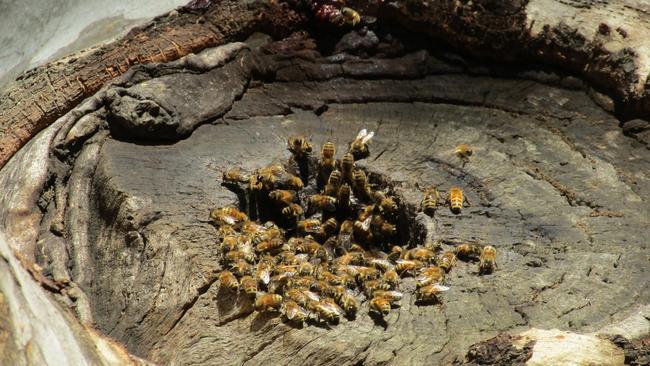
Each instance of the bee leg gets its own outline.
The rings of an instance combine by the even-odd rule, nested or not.
[[[469,200],[465,194],[464,196],[464,200],[469,208],[470,207],[472,206],[472,205],[470,201]]]

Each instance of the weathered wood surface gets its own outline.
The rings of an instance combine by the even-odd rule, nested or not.
[[[518,333],[531,327],[591,332],[620,321],[637,330],[647,328],[647,319],[629,316],[650,302],[647,271],[649,254],[645,226],[650,219],[647,198],[650,191],[648,148],[622,133],[615,118],[597,104],[574,78],[533,71],[494,74],[490,68],[468,64],[457,56],[395,46],[399,41],[378,29],[378,40],[369,51],[400,49],[394,58],[342,56],[324,57],[310,46],[314,41],[297,38],[255,49],[269,40],[259,35],[249,45],[233,44],[158,68],[139,67],[45,131],[44,143],[34,144],[20,154],[41,154],[39,179],[31,179],[21,202],[6,192],[2,199],[3,217],[34,216],[35,235],[26,238],[20,230],[12,233],[21,244],[13,249],[42,266],[46,275],[64,288],[75,285],[85,294],[77,309],[80,318],[123,344],[131,353],[161,364],[429,364],[461,362],[470,345],[504,332]],[[312,136],[317,146],[331,138],[341,149],[362,126],[377,132],[368,165],[392,179],[411,207],[416,207],[422,194],[415,185],[440,184],[443,191],[456,184],[464,188],[473,205],[457,216],[442,208],[428,225],[430,237],[455,240],[475,240],[497,246],[499,270],[488,276],[477,276],[475,266],[461,263],[448,278],[450,289],[440,306],[417,306],[409,295],[382,325],[368,316],[365,302],[356,320],[330,327],[308,326],[299,329],[282,322],[280,317],[253,312],[249,299],[220,291],[216,275],[220,268],[214,228],[205,222],[208,208],[236,203],[236,196],[219,184],[221,169],[234,164],[248,170],[288,157],[283,140],[294,132]],[[462,141],[475,147],[475,156],[465,165],[453,155],[453,147]],[[34,160],[15,160],[6,166],[0,177],[20,176],[20,165]],[[402,289],[408,292],[414,283],[407,281]]]

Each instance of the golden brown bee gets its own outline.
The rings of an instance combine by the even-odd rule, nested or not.
[[[244,260],[244,253],[241,253],[243,252],[236,250],[226,252],[223,258],[225,263],[234,263],[240,260]]]
[[[289,287],[295,288],[306,289],[311,288],[314,283],[316,281],[312,276],[306,275],[302,275],[304,276],[295,276],[291,277],[288,281]]]
[[[321,249],[321,245],[317,242],[312,239],[306,238],[289,238],[290,245],[293,245],[297,253],[305,253],[309,255],[313,255]]]
[[[282,214],[289,217],[293,217],[297,218],[301,216],[304,212],[302,208],[299,204],[293,203],[292,203],[288,206],[283,208],[282,210]]]
[[[314,212],[317,210],[327,211],[332,212],[336,210],[336,199],[332,197],[325,195],[315,194],[310,197],[309,202],[309,211]]]
[[[338,227],[338,223],[335,218],[329,218],[329,219],[322,223],[319,235],[324,238],[328,237],[332,235],[336,232],[336,230]]]
[[[347,289],[344,286],[340,285],[331,285],[333,286],[329,286],[325,287],[323,294],[332,298],[338,301],[347,293]]]
[[[416,296],[419,301],[424,301],[439,302],[438,293],[449,290],[449,287],[438,284],[430,284],[425,286],[421,287],[417,290]]]
[[[481,253],[481,249],[478,245],[465,243],[458,246],[455,249],[457,257],[463,260],[475,260],[479,259]]]
[[[215,224],[220,225],[234,225],[243,222],[248,221],[248,218],[246,214],[235,208],[231,207],[220,208],[211,210],[210,214],[210,218]]]
[[[287,188],[293,190],[299,190],[303,188],[304,184],[299,176],[291,175],[284,181],[282,181],[282,185]]]
[[[341,171],[337,170],[333,170],[330,174],[328,179],[327,184],[324,189],[324,194],[331,196],[336,196],[341,185],[342,181],[342,175]]]
[[[373,280],[379,278],[380,274],[380,273],[376,268],[368,267],[360,267],[359,270],[359,280],[364,281]]]
[[[423,262],[427,263],[432,262],[435,258],[435,254],[432,250],[425,248],[414,248],[407,251],[405,255],[404,254],[404,259],[408,260],[412,260],[414,259]]]
[[[403,293],[399,292],[400,291],[388,290],[377,290],[373,292],[373,297],[381,297],[387,299],[391,305],[395,304],[403,298]]]
[[[460,144],[456,146],[455,151],[456,156],[465,161],[473,154],[473,150],[472,149],[469,145],[465,144]]]
[[[237,168],[230,168],[223,172],[223,176],[222,179],[224,183],[236,184],[241,183],[245,183],[249,182],[250,178],[250,177],[244,174]]]
[[[313,274],[314,270],[313,266],[311,263],[307,262],[301,262],[299,265],[298,269],[298,273],[303,276],[308,276]]]
[[[368,264],[373,267],[383,272],[394,269],[394,267],[392,263],[387,259],[383,258],[372,258],[367,261]]]
[[[342,7],[340,11],[342,16],[342,21],[347,24],[354,26],[355,26],[360,23],[361,19],[361,18],[358,12],[348,7]],[[364,131],[366,130],[361,130]]]
[[[462,189],[458,187],[452,187],[448,193],[448,200],[452,213],[456,214],[460,213],[465,201],[469,207],[470,203],[465,195],[464,195]]]
[[[342,158],[340,163],[342,180],[346,182],[352,183],[353,178],[352,174],[355,166],[354,160],[354,156],[350,153],[346,153]]]
[[[296,302],[292,300],[285,300],[281,307],[281,311],[287,320],[295,322],[300,323],[304,322],[307,318],[309,314],[307,310],[302,307]]]
[[[398,262],[396,261],[403,257],[404,253],[404,249],[401,246],[395,245],[393,246],[392,246],[389,254],[388,255],[388,259],[393,262]]]
[[[312,144],[303,136],[293,136],[288,138],[288,145],[287,147],[296,160],[304,159],[310,155],[312,151]]]
[[[235,292],[239,290],[239,283],[237,279],[233,274],[232,272],[225,270],[221,272],[220,271],[219,277],[220,285],[223,287]]]
[[[353,192],[358,199],[364,201],[368,201],[372,193],[367,181],[366,175],[364,171],[359,169],[355,169],[353,173],[352,188]]]
[[[397,204],[393,198],[387,197],[384,193],[380,191],[375,191],[374,196],[375,202],[379,209],[382,214],[388,216],[394,215],[398,208]]]
[[[310,300],[307,296],[303,291],[303,290],[296,288],[291,288],[287,290],[286,290],[284,294],[285,294],[285,299],[288,299],[294,301],[299,305],[302,306],[306,306],[307,302]],[[292,283],[291,287],[294,287]]]
[[[349,210],[350,206],[351,189],[349,185],[347,184],[343,184],[339,189],[337,196],[337,205],[340,210],[345,211]]]
[[[381,280],[370,280],[363,282],[363,288],[364,286],[365,293],[368,297],[372,297],[372,294],[376,291],[386,291],[390,290],[391,286],[391,285]]]
[[[421,203],[421,211],[430,216],[433,216],[437,207],[440,197],[439,193],[435,187],[430,187],[425,189],[423,199]]]
[[[373,238],[373,234],[370,230],[370,225],[372,217],[369,217],[363,221],[355,221],[353,225],[354,229],[354,239],[364,242],[371,242]]]
[[[261,312],[266,311],[279,310],[283,299],[281,295],[275,294],[270,294],[266,293],[268,294],[263,294],[258,296],[255,302],[255,309]]]
[[[388,315],[391,309],[391,305],[390,301],[386,298],[382,297],[373,297],[370,302],[370,310],[378,313],[383,316],[384,316]]]
[[[422,262],[415,260],[405,260],[401,259],[397,261],[395,268],[396,272],[402,276],[407,275],[413,276],[413,275],[418,269],[422,267]]]
[[[287,205],[291,204],[294,200],[295,196],[295,192],[294,191],[286,190],[274,190],[269,193],[269,197],[274,203],[282,205]]]
[[[370,155],[370,153],[368,145],[375,134],[372,131],[368,133],[366,129],[362,129],[358,134],[356,138],[350,143],[350,152],[353,156],[354,160],[358,160],[366,158]],[[354,12],[353,10],[348,8],[343,9],[348,9]],[[354,14],[350,12],[349,14]]]
[[[395,225],[384,221],[379,228],[380,233],[384,238],[388,238],[392,237],[397,234],[397,229]]]
[[[281,250],[284,244],[284,241],[280,238],[274,238],[272,239],[263,241],[258,244],[257,243],[256,250],[259,252],[268,252],[277,251]]]
[[[239,260],[235,263],[230,266],[231,269],[236,276],[241,277],[252,274],[253,269],[252,265],[242,258],[241,260]]]
[[[382,276],[382,280],[386,283],[393,287],[397,286],[399,283],[399,276],[395,270],[393,269],[386,271]]]
[[[454,253],[450,251],[445,251],[439,260],[439,265],[445,272],[449,272],[450,271],[452,267],[456,265],[456,257]]]
[[[359,303],[358,302],[354,296],[348,293],[345,293],[340,299],[339,301],[341,306],[345,312],[349,315],[353,315],[357,312],[359,307]]]
[[[323,146],[321,152],[321,158],[319,161],[318,171],[319,177],[319,181],[321,184],[326,183],[331,174],[336,168],[337,163],[334,158],[335,152],[335,147],[334,143],[330,142],[326,142]]]
[[[337,239],[337,246],[347,251],[349,250],[352,244],[351,239],[352,241],[352,235],[354,226],[352,221],[346,220],[341,224]]]
[[[305,219],[307,220],[302,220],[298,222],[297,227],[299,232],[308,233],[318,233],[321,229],[321,224],[320,220],[316,219]]]
[[[344,312],[334,300],[330,298],[323,298],[316,307],[316,312],[319,318],[324,319],[331,323],[335,323],[339,321],[340,317],[344,315]]]
[[[259,180],[257,175],[254,174],[249,177],[248,185],[249,183],[249,189],[253,191],[259,191],[263,189],[263,185],[261,181]]]
[[[252,277],[248,275],[247,276],[243,276],[240,281],[241,286],[245,293],[249,295],[254,295],[258,292],[257,281]]]
[[[273,269],[273,273],[276,275],[285,275],[291,277],[292,277],[297,274],[298,271],[297,266],[293,265],[275,265]]]
[[[272,270],[273,270],[272,265],[269,261],[265,261],[259,260],[261,261],[257,263],[255,274],[257,282],[267,285],[269,284]]]
[[[480,256],[479,269],[479,274],[488,274],[493,272],[497,266],[496,259],[496,253],[497,255],[496,249],[492,246],[489,245],[484,247],[482,251]]]
[[[444,278],[445,272],[442,268],[435,266],[434,266],[423,269],[421,272],[416,278],[418,288],[432,284],[441,282]]]
[[[238,244],[238,238],[233,235],[229,235],[224,237],[220,245],[220,250],[221,248],[222,253],[226,253],[235,250]]]

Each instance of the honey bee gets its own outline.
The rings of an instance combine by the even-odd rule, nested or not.
[[[340,170],[334,170],[330,173],[327,184],[324,189],[324,194],[331,196],[337,196],[339,188],[342,182],[342,174]]]
[[[302,262],[301,264],[300,262],[298,269],[298,273],[303,276],[308,276],[313,274],[314,270],[313,265],[308,262]]]
[[[452,267],[456,265],[456,257],[454,253],[450,251],[445,251],[439,261],[439,267],[446,271],[444,272],[448,272],[450,271]]]
[[[334,143],[330,142],[326,142],[323,146],[321,152],[321,158],[319,162],[318,170],[319,178],[319,182],[322,184],[326,183],[331,174],[336,168],[337,163],[334,158],[335,152],[335,147]]]
[[[304,307],[310,299],[307,296],[303,291],[303,290],[296,288],[290,288],[285,291],[284,296],[285,294],[284,298],[295,302],[299,305]],[[293,283],[289,286],[294,287]]]
[[[256,274],[256,280],[260,283],[267,285],[269,284],[272,270],[273,270],[272,265],[269,261],[261,260],[259,261],[256,267],[255,276]]]
[[[259,252],[267,252],[278,251],[283,247],[284,243],[284,241],[280,238],[274,238],[269,240],[263,241],[258,244],[257,243],[256,250]]]
[[[412,276],[415,272],[417,270],[422,267],[422,262],[415,260],[407,260],[399,259],[396,264],[395,269],[397,273],[403,276],[408,275]]]
[[[375,134],[372,131],[368,133],[366,129],[361,129],[357,136],[350,144],[350,152],[353,156],[354,160],[358,160],[366,158],[370,155],[369,147],[368,145]],[[351,8],[350,11],[354,12]],[[348,13],[352,15],[354,13]],[[349,9],[348,7],[344,9]]]
[[[297,228],[299,232],[308,233],[318,233],[321,229],[321,222],[317,219],[308,219],[304,220],[298,221]]]
[[[473,154],[473,151],[471,147],[466,144],[458,144],[455,149],[455,153],[457,157],[464,161],[467,161],[469,157]]]
[[[432,262],[435,258],[435,254],[432,250],[425,248],[414,248],[407,251],[405,255],[404,254],[404,259],[408,260],[412,260],[414,259],[423,262],[428,263]]]
[[[332,197],[325,195],[315,194],[310,197],[309,202],[309,211],[314,212],[317,210],[327,211],[332,212],[336,210],[336,199]]]
[[[220,284],[221,286],[230,290],[236,293],[239,289],[239,283],[237,279],[233,274],[232,272],[225,270],[220,272],[219,277]]]
[[[224,237],[220,245],[220,250],[221,248],[222,253],[226,253],[235,250],[238,244],[238,238],[233,235],[229,235]]]
[[[388,216],[394,215],[398,208],[397,204],[393,198],[387,197],[384,193],[380,191],[376,191],[374,194],[375,201],[378,206],[380,211],[383,215]]]
[[[382,297],[373,297],[370,302],[369,306],[371,311],[378,313],[383,316],[384,316],[388,315],[391,309],[391,305],[390,301],[386,298]]]
[[[362,281],[366,281],[375,279],[379,278],[380,274],[380,273],[376,268],[368,267],[361,267],[359,268],[359,272],[358,279]]]
[[[230,265],[230,267],[234,274],[238,276],[239,277],[243,277],[243,276],[252,274],[253,269],[252,265],[242,258],[241,260],[239,260],[235,263]]]
[[[441,282],[444,278],[445,272],[441,267],[433,266],[423,269],[416,279],[417,283],[416,283],[418,288],[430,285],[436,283]]]
[[[254,295],[258,292],[257,282],[252,276],[246,275],[248,276],[243,276],[240,281],[241,286],[244,291],[247,295]]]
[[[299,204],[293,203],[292,203],[282,209],[282,214],[289,217],[293,217],[297,218],[301,216],[304,212],[302,208]]]
[[[425,189],[423,199],[421,203],[421,209],[426,215],[433,216],[437,207],[440,197],[439,193],[435,187],[430,187]]]
[[[391,261],[395,263],[404,255],[404,250],[401,246],[395,245],[390,248],[390,252],[388,255],[388,259]]]
[[[488,274],[493,272],[497,266],[496,259],[496,253],[497,255],[496,249],[492,246],[488,245],[483,248],[480,256],[479,269],[479,274]]]
[[[230,168],[223,172],[223,174],[222,179],[224,183],[235,184],[241,183],[245,183],[249,182],[250,178],[250,177],[244,174],[237,168]]]
[[[338,209],[342,211],[346,211],[349,210],[351,201],[350,203],[351,190],[350,186],[347,184],[343,184],[339,189],[337,196],[337,203]]]
[[[288,149],[296,160],[301,160],[307,158],[311,154],[312,150],[312,144],[303,136],[293,136],[288,138]]]
[[[266,294],[262,294],[258,296],[255,302],[255,309],[261,312],[266,311],[279,310],[283,299],[281,295],[268,293]]]
[[[330,218],[323,223],[322,223],[319,234],[323,240],[328,237],[332,235],[336,232],[336,230],[338,227],[338,223],[335,218]]]
[[[289,238],[290,245],[293,245],[297,253],[305,253],[311,255],[315,254],[317,252],[321,249],[321,245],[317,242],[312,239],[304,238]]]
[[[397,286],[399,283],[399,276],[395,270],[393,269],[386,271],[382,276],[382,280],[386,283],[393,287]]]
[[[373,292],[373,296],[375,297],[379,297],[387,299],[391,305],[394,305],[403,298],[403,293],[399,292],[400,291],[388,290],[377,290]]]
[[[302,307],[296,302],[292,300],[285,300],[281,307],[281,313],[285,316],[287,320],[295,322],[300,323],[304,322],[307,318],[309,314],[307,310]]]
[[[274,203],[282,205],[287,205],[291,204],[294,200],[295,196],[295,192],[294,191],[286,190],[274,190],[269,193],[269,197]]]
[[[417,291],[416,296],[419,301],[424,301],[439,302],[438,293],[449,290],[449,287],[437,284],[431,284],[419,288]]]
[[[323,292],[324,295],[331,297],[334,299],[338,301],[347,293],[347,289],[344,286],[340,285],[333,285],[331,286],[326,286]]]
[[[347,251],[349,250],[352,244],[351,240],[354,226],[352,221],[346,220],[341,224],[337,239],[337,246]]]
[[[341,175],[344,182],[352,183],[353,179],[353,170],[355,166],[355,162],[354,157],[351,153],[346,153],[342,158],[340,163],[341,171]]]
[[[293,175],[290,175],[287,179],[281,182],[281,186],[283,186],[289,189],[294,190],[299,190],[303,188],[304,184],[301,178],[297,176]]]
[[[225,263],[234,263],[240,260],[244,260],[244,255],[241,251],[235,250],[225,253],[225,254],[223,258]]]
[[[330,298],[323,298],[316,307],[316,312],[319,318],[324,319],[331,323],[335,323],[339,321],[340,317],[344,315],[344,312],[334,300]]]
[[[448,195],[448,199],[452,213],[456,214],[460,213],[465,201],[468,205],[471,205],[466,196],[464,196],[462,189],[458,187],[452,187],[449,191]]]
[[[370,225],[372,217],[369,217],[363,221],[355,221],[353,225],[354,231],[354,239],[359,240],[366,242],[370,242],[373,238],[373,234],[370,230]]]
[[[466,260],[476,260],[480,258],[481,249],[478,245],[465,243],[460,245],[456,249],[456,256],[461,259]]]
[[[391,287],[392,286],[384,281],[378,280],[370,280],[363,282],[363,284],[365,292],[368,297],[372,297],[372,294],[377,291],[386,291],[390,290]]]
[[[231,207],[225,207],[223,208],[214,209],[210,211],[210,218],[215,224],[220,225],[234,225],[243,222],[248,221],[248,218],[246,214],[235,208]]]
[[[359,200],[366,201],[370,198],[371,190],[367,182],[366,174],[363,170],[357,169],[353,171],[352,191]]]
[[[348,293],[345,293],[340,299],[339,301],[341,306],[345,312],[349,315],[353,315],[357,312],[359,307],[359,303],[358,302],[354,296]]]
[[[368,261],[369,265],[383,272],[385,272],[393,269],[394,267],[392,263],[387,259],[381,258],[373,258]]]
[[[361,21],[361,18],[358,12],[348,7],[344,7],[339,11],[341,12],[342,20],[345,23],[350,25],[355,26]],[[361,130],[364,131],[366,130]]]
[[[379,228],[379,231],[381,235],[385,238],[389,238],[395,236],[397,233],[397,229],[395,225],[384,221]]]

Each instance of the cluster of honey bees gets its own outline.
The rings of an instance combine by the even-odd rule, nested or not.
[[[349,145],[349,149],[337,160],[335,143],[325,142],[318,157],[312,157],[313,144],[304,137],[289,137],[287,148],[292,155],[287,164],[270,165],[247,174],[235,168],[223,172],[223,184],[235,190],[245,191],[249,201],[246,209],[228,207],[212,209],[209,220],[217,227],[222,270],[219,275],[220,286],[232,292],[245,292],[251,299],[257,312],[279,312],[289,321],[301,324],[307,321],[336,323],[343,317],[353,320],[362,303],[367,300],[370,313],[382,317],[398,306],[403,295],[399,286],[403,277],[414,277],[417,285],[416,296],[419,303],[437,303],[441,293],[450,289],[442,284],[446,275],[456,263],[457,257],[463,260],[479,260],[479,273],[490,273],[496,265],[496,252],[493,247],[464,244],[438,255],[439,246],[433,243],[410,248],[395,244],[407,234],[399,226],[400,198],[387,187],[370,181],[367,171],[356,164],[370,155],[369,144],[375,133],[363,129]],[[422,210],[433,215],[439,200],[439,193],[433,188],[425,189]],[[463,191],[451,189],[449,193],[451,211],[462,208]]]

